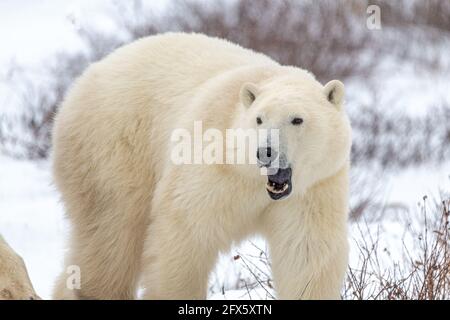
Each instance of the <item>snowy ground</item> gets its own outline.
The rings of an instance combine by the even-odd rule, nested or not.
[[[29,270],[31,278],[36,290],[44,298],[49,298],[52,284],[57,273],[61,270],[64,242],[65,226],[62,213],[62,208],[58,200],[58,196],[51,184],[50,173],[48,163],[34,163],[26,161],[17,161],[6,158],[0,158],[0,232],[10,244],[24,259]]]

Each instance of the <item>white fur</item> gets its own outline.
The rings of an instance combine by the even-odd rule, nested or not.
[[[202,299],[206,298],[207,280],[219,252],[228,250],[231,244],[256,233],[266,236],[269,242],[278,297],[290,299],[325,298],[339,298],[339,292],[347,264],[347,245],[346,232],[350,128],[342,105],[343,87],[338,81],[325,88],[304,70],[280,65],[269,58],[225,41],[196,34],[180,34],[172,33],[145,38],[119,49],[103,60],[92,65],[76,82],[57,115],[54,132],[54,176],[72,226],[70,249],[66,264],[81,266],[81,290],[71,291],[65,287],[67,273],[62,273],[55,290],[55,298],[69,298],[130,299],[135,297],[136,287],[141,276],[146,289],[145,298],[179,299]],[[204,129],[256,128],[255,118],[260,114],[264,119],[263,128],[279,128],[293,172],[293,192],[286,200],[272,201],[265,190],[266,177],[259,175],[256,165],[174,165],[170,160],[170,136],[174,128],[192,129],[194,120],[202,120]],[[256,100],[247,107],[240,100],[243,86],[250,84],[257,92]],[[295,115],[303,117],[305,122],[299,127],[292,126],[289,119]],[[336,90],[333,101],[327,101],[329,90]]]

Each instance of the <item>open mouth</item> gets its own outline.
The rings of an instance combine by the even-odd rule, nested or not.
[[[268,175],[268,181],[266,185],[266,188],[271,199],[275,200],[279,200],[286,197],[291,193],[292,189],[292,185],[291,178],[292,172],[291,168],[279,168],[276,174],[272,175]]]

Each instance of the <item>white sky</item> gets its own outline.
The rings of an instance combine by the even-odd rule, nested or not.
[[[72,22],[74,17],[78,23],[88,22],[96,26],[107,27],[111,25],[111,21],[106,16],[105,9],[112,5],[115,1],[107,0],[21,0],[0,0],[0,64],[8,63],[14,58],[17,62],[26,64],[40,61],[56,50],[77,48],[80,44],[75,34],[76,26]],[[156,9],[163,7],[168,1],[163,0],[153,1],[149,0],[144,2]]]
[[[1,41],[0,54],[0,63],[4,63],[14,58],[19,62],[26,63],[35,62],[49,54],[49,52],[62,47],[75,46],[78,44],[77,40],[74,34],[74,28],[71,24],[68,18],[69,14],[74,11],[79,5],[94,11],[96,9],[94,3],[98,5],[98,1],[74,0],[57,1],[51,0],[43,0],[39,1],[27,0],[4,0],[0,2],[0,37]]]

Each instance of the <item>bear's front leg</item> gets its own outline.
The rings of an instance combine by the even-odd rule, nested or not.
[[[206,299],[208,279],[209,274],[213,268],[217,255],[217,251],[213,249],[213,244],[202,240],[202,234],[193,234],[189,226],[185,224],[170,213],[166,216],[160,216],[153,221],[148,230],[148,237],[145,244],[145,249],[143,263],[143,283],[146,291],[144,297],[146,299]]]
[[[276,212],[269,213],[266,225],[266,234],[269,244],[272,263],[272,270],[278,299],[340,299],[340,291],[342,287],[348,262],[348,247],[345,218],[333,221],[333,215],[326,217],[328,213],[320,210],[306,210],[302,212],[296,211],[288,203],[284,206],[280,204]]]
[[[205,205],[201,194],[194,192],[192,187],[185,191],[180,191],[175,183],[177,174],[173,172],[163,178],[157,188],[154,195],[149,225],[144,245],[143,262],[143,283],[145,290],[144,299],[206,299],[208,281],[208,277],[216,261],[219,252],[217,235],[214,231],[215,225],[210,225],[214,220]]]

